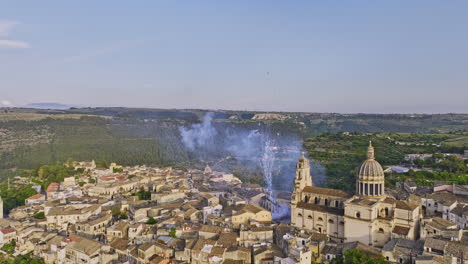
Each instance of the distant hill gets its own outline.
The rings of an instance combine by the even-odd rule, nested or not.
[[[327,133],[352,132],[365,133],[416,133],[420,135],[428,133],[452,133],[456,131],[468,131],[468,114],[446,114],[424,115],[396,114],[349,114],[327,113],[297,113],[275,112],[266,119],[253,120],[254,116],[260,117],[265,112],[191,109],[157,109],[116,107],[80,108],[58,103],[34,103],[25,108],[0,108],[0,179],[10,172],[25,169],[34,169],[41,165],[64,162],[69,158],[76,160],[105,160],[128,165],[144,164],[151,165],[192,165],[197,161],[196,155],[187,151],[182,145],[179,128],[190,126],[201,121],[207,112],[213,112],[213,125],[220,131],[233,131],[238,128],[252,130],[261,127],[267,128],[274,135],[286,136],[291,135],[301,139],[306,139],[305,144],[310,154],[318,155],[323,146],[316,141],[318,136]],[[445,145],[458,153],[468,141],[465,134],[441,135],[446,138],[436,140],[434,144],[446,140]],[[202,164],[221,157],[219,153],[208,153]],[[368,137],[363,136],[360,143],[364,144]],[[358,151],[365,151],[359,143]],[[324,140],[324,142],[333,142],[333,140]],[[220,138],[228,136],[219,134]],[[271,117],[282,117],[277,119]]]
[[[58,103],[30,103],[32,104],[28,104],[24,107],[29,108],[40,109],[63,110],[69,109],[73,107],[78,107],[75,105],[70,105]]]

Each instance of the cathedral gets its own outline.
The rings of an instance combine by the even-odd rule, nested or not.
[[[413,240],[418,239],[421,210],[419,203],[406,200],[400,201],[389,195],[385,194],[385,177],[383,169],[379,162],[375,160],[373,145],[369,142],[367,157],[361,164],[357,171],[356,180],[356,190],[354,195],[343,191],[313,186],[309,161],[303,154],[297,163],[293,191],[291,198],[291,225],[303,229],[328,235],[330,239],[339,242],[349,242],[358,241],[370,246],[381,247],[392,238],[404,238]]]

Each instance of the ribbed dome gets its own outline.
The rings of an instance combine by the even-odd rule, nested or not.
[[[357,172],[357,176],[356,193],[360,195],[367,196],[380,196],[384,194],[385,177],[383,169],[379,162],[374,159],[374,149],[370,141],[367,153],[367,159],[362,162]]]
[[[363,179],[367,179],[371,180],[373,178],[377,178],[384,177],[384,172],[382,167],[379,162],[374,159],[368,159],[364,161],[363,161],[360,166],[358,172],[358,178]]]

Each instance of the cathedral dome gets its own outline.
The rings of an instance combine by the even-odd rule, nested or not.
[[[358,177],[362,179],[366,179],[371,180],[374,178],[379,178],[384,177],[384,172],[382,167],[379,162],[374,159],[368,159],[364,161],[363,161],[360,166],[358,172]]]
[[[384,191],[385,175],[382,167],[379,162],[375,160],[374,153],[374,149],[370,141],[367,153],[367,159],[363,161],[358,169],[357,174],[357,183],[356,190],[359,195],[372,196],[379,196],[383,195]]]

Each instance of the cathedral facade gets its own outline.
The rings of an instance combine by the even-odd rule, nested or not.
[[[309,161],[303,154],[296,165],[296,173],[291,201],[291,225],[303,229],[328,235],[330,239],[340,242],[349,242],[358,241],[371,246],[381,247],[392,238],[399,237],[413,240],[418,238],[421,215],[421,209],[420,204],[407,201],[399,201],[389,195],[385,194],[385,181],[384,172],[381,165],[375,160],[373,147],[370,142],[367,153],[367,157],[361,164],[357,171],[356,179],[356,191],[354,195],[340,190],[313,186]]]

